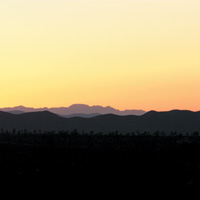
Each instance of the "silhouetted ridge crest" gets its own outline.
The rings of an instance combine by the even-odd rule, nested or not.
[[[31,115],[29,114],[34,115],[45,115],[58,116],[58,115],[49,111],[46,110],[44,111],[31,112],[23,113],[23,115]]]
[[[195,112],[187,110],[177,110],[163,111],[157,112],[159,111],[157,111],[152,110],[148,112],[143,115],[144,116],[149,116],[164,115],[169,115],[173,116],[171,115],[175,115],[179,114],[177,115],[193,114],[197,113],[199,112]]]
[[[16,115],[25,113],[25,112],[18,110],[14,110],[10,111],[7,111],[7,113],[16,114]]]
[[[195,112],[188,110],[180,110],[177,109],[168,111],[170,113],[195,113]]]
[[[150,111],[145,113],[141,116],[152,116],[157,114],[159,112],[152,110]]]
[[[10,116],[14,114],[10,113],[4,111],[0,111],[0,116],[6,115],[4,116]]]
[[[63,119],[63,117],[59,116],[58,115],[53,113],[49,111],[37,111],[39,112],[34,112],[24,113],[19,116],[24,117],[37,118],[40,119],[38,118],[47,119]]]

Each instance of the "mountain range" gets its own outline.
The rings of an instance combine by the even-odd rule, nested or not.
[[[113,108],[109,106],[105,107],[99,106],[90,106],[83,104],[74,104],[68,107],[46,108],[48,107],[40,108],[36,108],[20,106],[3,108],[0,108],[1,111],[9,112],[15,114],[21,114],[25,112],[32,112],[49,111],[56,114],[66,117],[72,117],[76,116],[85,117],[87,118],[96,116],[104,114],[126,115],[141,115],[145,113],[145,111],[141,110],[125,110],[121,111],[117,109]]]
[[[22,130],[26,129],[31,131],[35,130],[48,131],[53,131],[67,130],[72,131],[75,129],[81,132],[83,131],[88,132],[92,131],[96,133],[97,132],[110,133],[108,132],[118,131],[119,133],[142,132],[147,131],[151,133],[158,131],[163,131],[166,133],[170,133],[170,131],[176,131],[179,133],[184,133],[188,132],[191,133],[195,131],[200,131],[200,112],[196,112],[180,110],[171,110],[173,111],[161,112],[151,111],[144,114],[140,116],[132,115],[125,116],[121,116],[110,114],[102,115],[94,117],[88,118],[77,117],[67,118],[62,117],[48,111],[33,112],[29,113],[18,114],[18,115],[0,111],[0,128],[6,130],[10,130],[14,129]]]

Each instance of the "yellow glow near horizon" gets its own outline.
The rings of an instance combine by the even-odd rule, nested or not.
[[[200,0],[194,0],[7,0],[0,2],[0,70],[1,74],[0,83],[0,107],[22,105],[36,107],[51,107],[68,106],[74,103],[83,103],[91,105],[109,105],[121,109],[167,110],[174,109],[181,109],[200,110],[200,80],[199,76],[200,72]]]

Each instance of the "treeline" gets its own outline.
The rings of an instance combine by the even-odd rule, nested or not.
[[[103,182],[104,185],[113,185],[118,186],[123,183],[133,187],[140,186],[143,188],[148,187],[164,189],[169,188],[178,187],[182,189],[187,188],[199,188],[200,184],[200,135],[196,132],[189,135],[182,135],[172,131],[169,136],[162,132],[156,132],[150,135],[148,132],[140,133],[121,134],[117,132],[111,132],[110,134],[96,133],[91,132],[89,133],[73,131],[47,132],[38,132],[18,131],[14,130],[11,132],[0,130],[0,177],[35,178],[39,180],[44,180],[56,178],[65,182],[68,181],[70,185],[74,182],[84,185],[86,179],[90,184]]]
[[[140,133],[139,131],[135,133],[135,132],[124,134],[116,132],[111,132],[107,134],[90,132],[91,133],[81,132],[76,131],[78,130],[70,131],[62,131],[58,132],[50,131],[52,132],[46,131],[44,132],[40,131],[36,131],[30,132],[26,130],[17,131],[17,130],[10,131],[6,131],[1,129],[0,132],[0,144],[12,144],[25,145],[36,146],[64,148],[71,147],[103,147],[110,146],[114,148],[115,146],[120,148],[125,147],[134,147],[142,145],[145,146],[151,145],[153,148],[182,145],[183,144],[200,144],[200,136],[199,132],[195,132],[191,134],[183,134],[175,132],[172,132],[168,135],[163,132],[158,131],[152,134],[145,132]]]

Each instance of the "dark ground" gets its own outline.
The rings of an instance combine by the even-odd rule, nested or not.
[[[167,191],[176,189],[185,190],[194,190],[199,188],[200,184],[200,138],[198,135],[188,136],[161,136],[157,135],[151,136],[146,134],[138,135],[120,135],[113,133],[109,135],[97,134],[79,134],[75,131],[71,133],[67,133],[63,132],[58,134],[52,133],[17,133],[14,131],[13,133],[3,132],[0,135],[0,174],[1,180],[14,180],[19,183],[23,181],[27,184],[31,182],[37,185],[44,185],[49,184],[55,186],[62,183],[65,188],[87,188],[88,190],[96,187],[99,191],[113,187],[117,190],[124,188],[130,191],[149,188],[150,189]]]

